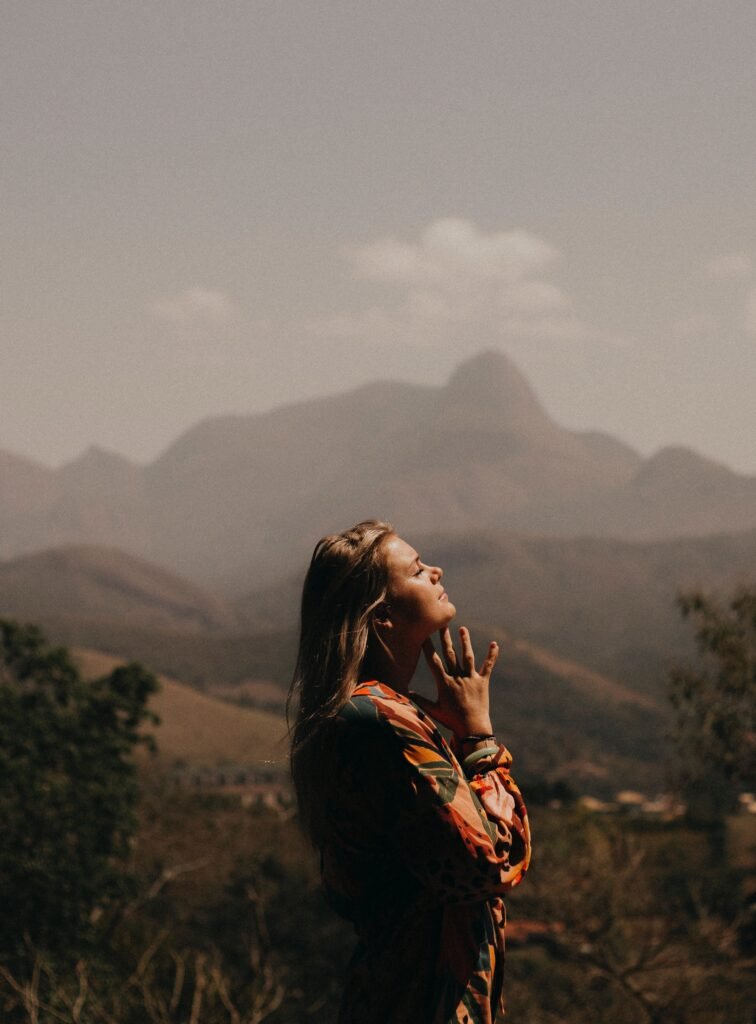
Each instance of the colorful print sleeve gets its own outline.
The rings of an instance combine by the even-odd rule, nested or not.
[[[530,840],[527,813],[520,793],[510,773],[511,757],[503,745],[494,755],[474,765],[474,774],[467,780],[458,760],[430,718],[406,698],[377,682],[360,685],[352,698],[349,715],[374,718],[382,729],[389,729],[402,758],[404,785],[399,788],[390,834],[398,856],[437,902],[447,904],[480,902],[500,895],[520,882],[527,871],[530,854]]]

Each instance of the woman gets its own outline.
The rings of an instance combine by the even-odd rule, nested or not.
[[[468,630],[460,628],[461,658],[456,655],[448,627],[457,612],[442,586],[442,569],[422,563],[419,554],[385,522],[367,521],[318,543],[304,583],[298,660],[291,695],[300,701],[292,738],[292,769],[303,825],[320,852],[324,888],[331,906],[355,924],[359,942],[349,965],[339,1024],[491,1024],[500,1008],[505,914],[501,895],[524,878],[530,855],[528,819],[521,796],[509,773],[511,756],[494,738],[489,715],[488,683],[499,652],[494,642],[477,670]],[[435,702],[412,692],[409,685],[423,651],[439,689]],[[443,659],[435,651],[430,637],[439,631]],[[433,720],[452,730],[448,744]]]

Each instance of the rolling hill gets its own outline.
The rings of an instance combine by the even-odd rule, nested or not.
[[[209,700],[210,693],[279,707],[292,669],[296,640],[294,628],[264,629],[246,612],[221,603],[220,608],[228,622],[245,622],[248,632],[222,632],[214,598],[166,572],[108,549],[65,548],[58,559],[50,551],[0,564],[0,589],[6,569],[27,610],[34,606],[35,591],[46,586],[48,615],[37,618],[53,641],[110,652],[87,658],[88,671],[103,671],[120,657],[139,660],[152,669],[206,690],[203,695],[166,679],[158,708],[165,721],[160,742],[169,757],[200,761],[219,753],[238,761],[255,735],[270,739],[274,721],[281,735],[281,715],[267,718],[261,734],[254,734],[253,710]],[[517,749],[520,768],[526,775],[556,778],[568,773],[574,784],[605,792],[630,776],[658,785],[664,702],[498,624],[487,618],[467,618],[476,638],[496,636],[504,649],[492,698],[493,716],[508,742]],[[14,590],[6,586],[0,613],[15,614],[8,602]],[[64,601],[62,612],[55,614],[54,595]],[[117,614],[126,591],[129,602],[123,615]],[[418,685],[432,693],[432,683],[421,678]],[[216,619],[198,613],[208,608],[216,610]],[[23,570],[29,572],[25,588]]]
[[[519,774],[524,778],[566,779],[577,789],[607,795],[633,777],[635,786],[654,790],[663,784],[663,752],[660,735],[665,713],[651,701],[628,691],[613,681],[523,641],[515,641],[499,630],[491,632],[503,647],[502,667],[497,669],[492,697],[492,717],[498,733],[516,753]],[[215,699],[160,673],[161,688],[151,705],[162,720],[155,733],[159,749],[158,764],[167,767],[210,768],[224,765],[285,773],[287,764],[286,724],[282,715]],[[90,679],[108,672],[125,659],[86,648],[73,648],[74,657],[84,676]],[[433,686],[421,671],[418,688],[430,694]]]
[[[282,717],[267,712],[245,708],[215,700],[167,676],[159,675],[160,689],[151,702],[151,708],[161,719],[160,725],[154,728],[160,762],[166,766],[181,762],[194,767],[213,767],[225,764],[262,769],[276,768],[285,772],[287,763],[286,726]],[[85,678],[95,678],[107,674],[124,660],[101,652],[83,648],[71,650],[77,666]]]
[[[487,530],[468,537],[444,533],[410,538],[426,557],[444,566],[446,584],[458,607],[460,620],[496,629],[616,680],[630,692],[658,700],[666,663],[692,653],[690,631],[676,610],[675,593],[696,586],[728,593],[738,583],[752,579],[756,560],[756,530],[743,533],[655,542],[623,542],[605,538],[549,538]],[[292,668],[303,565],[297,574],[233,601],[213,594],[163,568],[118,551],[90,546],[68,546],[0,562],[0,615],[40,622],[59,641],[143,659],[155,667],[199,687],[255,682],[287,683]]]
[[[237,614],[228,602],[158,566],[115,549],[88,545],[68,545],[58,548],[50,548],[0,563],[0,613],[33,620],[72,617],[120,623],[124,626],[141,626],[229,632],[239,625]]]
[[[671,662],[694,655],[690,629],[682,620],[675,603],[676,591],[697,587],[727,595],[738,583],[753,582],[756,572],[756,531],[652,542],[629,542],[608,538],[564,538],[538,537],[499,531],[482,531],[466,537],[443,532],[409,538],[425,558],[445,568],[445,584],[459,610],[459,620],[496,627],[611,677],[635,693],[664,701],[665,671]],[[301,574],[237,599],[239,616],[270,630],[295,630]]]

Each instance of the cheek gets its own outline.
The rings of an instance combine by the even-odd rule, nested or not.
[[[418,628],[421,630],[435,623],[441,609],[440,603],[424,592],[411,591],[406,593],[398,600],[392,602],[397,620],[413,632]]]
[[[401,594],[395,593],[390,600],[398,619],[414,634],[418,630],[423,633],[424,637],[447,624],[456,616],[456,608],[449,600],[439,601],[436,592],[416,591],[409,590]]]

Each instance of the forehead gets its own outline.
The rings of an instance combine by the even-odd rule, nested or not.
[[[418,558],[418,554],[414,548],[400,537],[393,535],[385,542],[384,549],[387,569],[391,572],[400,572],[412,566]]]

